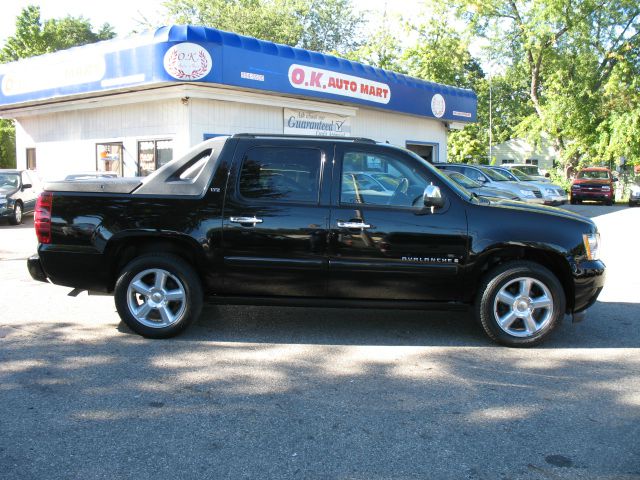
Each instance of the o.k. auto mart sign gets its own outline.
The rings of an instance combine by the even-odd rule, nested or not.
[[[328,113],[284,108],[284,134],[308,135],[323,136],[351,136],[351,128],[350,117],[337,115]]]

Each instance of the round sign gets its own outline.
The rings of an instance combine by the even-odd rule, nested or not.
[[[164,69],[173,77],[180,80],[198,80],[206,76],[211,70],[213,62],[209,52],[201,46],[193,43],[185,42],[173,46],[165,53],[164,60]]]
[[[441,118],[444,114],[446,109],[446,105],[444,97],[440,94],[435,94],[431,100],[431,108],[433,115],[437,118]]]

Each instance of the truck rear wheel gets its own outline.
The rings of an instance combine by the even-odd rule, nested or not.
[[[203,294],[200,280],[194,269],[181,258],[170,254],[147,254],[136,258],[125,266],[116,283],[114,295],[116,308],[122,320],[135,332],[148,338],[167,338],[179,334],[191,324],[200,314],[203,302]]]
[[[487,275],[481,285],[476,303],[476,314],[487,335],[493,340],[504,345],[514,347],[527,347],[539,344],[554,330],[564,316],[566,303],[564,291],[557,277],[550,271],[537,263],[526,261],[512,261],[497,267]]]

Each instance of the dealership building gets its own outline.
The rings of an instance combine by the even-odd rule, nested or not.
[[[335,57],[204,27],[190,26],[167,26],[128,38],[111,40],[6,64],[0,65],[0,117],[16,119],[17,167],[35,169],[44,179],[60,178],[70,173],[93,171],[110,171],[123,176],[146,175],[205,139],[234,133],[297,134],[365,137],[407,147],[432,162],[446,161],[447,133],[476,120],[477,99],[472,91],[429,82]]]

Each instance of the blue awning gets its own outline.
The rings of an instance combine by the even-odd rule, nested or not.
[[[117,90],[142,88],[158,85],[191,83],[209,85],[221,85],[307,98],[362,105],[385,110],[459,122],[476,121],[477,99],[473,91],[430,82],[320,53],[291,47],[202,26],[175,25],[163,27],[124,39],[116,39],[66,50],[7,64],[0,65],[0,111],[78,96],[96,96]]]

